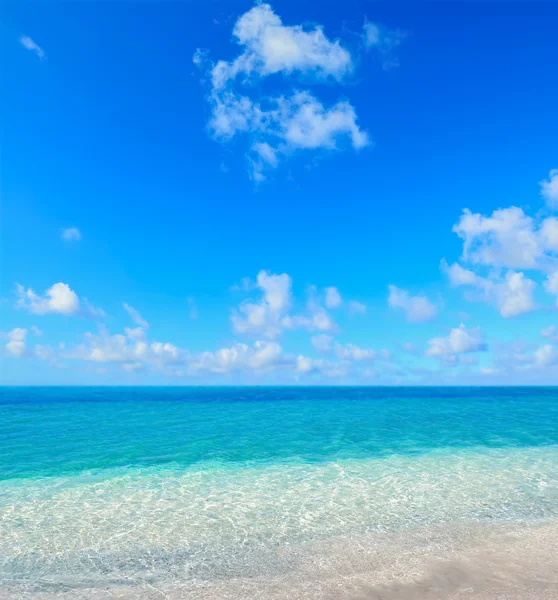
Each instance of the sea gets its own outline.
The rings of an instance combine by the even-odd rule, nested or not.
[[[558,388],[370,387],[5,387],[0,388],[0,598],[186,598],[190,599],[419,598],[524,598],[558,598]]]

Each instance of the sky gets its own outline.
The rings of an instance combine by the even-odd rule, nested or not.
[[[6,2],[0,8],[1,116],[0,383],[8,385],[448,385],[558,384],[558,78],[557,3],[548,2],[294,2],[206,1],[177,2]]]

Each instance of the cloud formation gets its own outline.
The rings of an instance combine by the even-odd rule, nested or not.
[[[78,241],[82,239],[81,233],[79,229],[75,227],[69,227],[71,228],[66,228],[62,230],[61,236],[63,240],[68,241]]]
[[[21,284],[16,284],[16,295],[17,297],[16,306],[25,310],[33,314],[41,315],[50,314],[59,314],[69,316],[81,315],[95,318],[105,316],[104,311],[94,307],[84,298],[80,300],[76,293],[67,284],[59,282],[48,288],[43,296],[38,295],[32,288],[25,289]]]
[[[353,61],[350,53],[336,40],[330,40],[319,25],[306,31],[301,25],[287,26],[268,4],[261,2],[240,17],[233,28],[233,35],[242,52],[232,61],[219,60],[208,69],[211,86],[209,97],[212,113],[208,128],[216,140],[226,142],[239,135],[244,135],[248,141],[247,161],[250,175],[255,182],[263,181],[268,170],[276,167],[283,158],[302,150],[331,150],[347,145],[359,150],[369,143],[367,134],[359,127],[355,110],[347,100],[340,100],[328,108],[307,89],[302,89],[302,85],[330,80],[340,84],[353,69]],[[282,75],[281,93],[253,96],[257,85],[265,78]],[[193,62],[201,68],[209,64],[206,52],[199,49],[194,53]],[[287,78],[295,79],[296,84],[285,94],[284,85]]]
[[[457,356],[468,353],[483,351],[487,350],[487,346],[484,340],[484,335],[480,328],[475,328],[469,329],[462,323],[458,328],[451,329],[447,337],[440,337],[429,340],[426,356],[438,358],[445,361],[455,361]]]
[[[374,48],[378,53],[384,70],[389,70],[399,66],[397,51],[401,43],[407,35],[403,32],[398,30],[392,30],[380,24],[367,21],[364,25],[362,37],[364,44],[367,49]]]
[[[19,39],[20,44],[25,48],[30,51],[34,53],[42,60],[46,60],[46,55],[44,51],[30,36],[22,35]]]
[[[469,299],[484,301],[496,307],[504,318],[514,317],[531,311],[536,308],[533,295],[537,283],[527,277],[522,272],[508,271],[502,276],[492,274],[490,277],[482,277],[456,263],[449,265],[442,260],[442,269],[447,274],[450,284],[456,287],[467,286],[475,291],[478,295],[471,295]]]
[[[389,285],[388,305],[392,308],[402,310],[406,317],[407,321],[412,322],[424,322],[432,320],[437,315],[437,307],[424,295],[411,296],[408,291],[400,288],[394,285]]]
[[[136,309],[126,303],[123,303],[123,307],[127,312],[134,323],[140,327],[144,329],[149,329],[149,324],[141,315]]]
[[[544,180],[540,183],[541,189],[541,194],[549,208],[554,209],[558,208],[558,169],[552,169],[549,174],[548,178]]]
[[[24,354],[26,348],[25,343],[27,332],[27,330],[23,328],[15,328],[10,331],[1,335],[1,337],[8,340],[4,347],[10,356],[19,357]]]

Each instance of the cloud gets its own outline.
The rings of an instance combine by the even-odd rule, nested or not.
[[[75,292],[66,283],[57,283],[47,289],[44,296],[40,296],[34,292],[31,288],[26,289],[19,284],[16,285],[17,307],[24,309],[31,313],[40,315],[51,314],[60,314],[69,316],[76,315],[89,316],[95,318],[104,316],[104,312],[100,309],[94,307],[84,298],[80,300]]]
[[[262,297],[258,300],[245,300],[233,312],[231,318],[234,332],[240,334],[248,334],[266,337],[272,339],[282,334],[285,329],[305,329],[309,331],[331,331],[336,329],[336,325],[327,311],[313,297],[308,303],[306,314],[290,314],[293,302],[292,291],[292,278],[286,273],[279,275],[262,270],[258,274],[256,282],[251,287],[260,291]]]
[[[323,353],[327,353],[331,351],[332,347],[333,337],[329,335],[325,334],[320,334],[311,338],[311,342],[315,349],[319,352]]]
[[[558,353],[554,347],[549,344],[545,344],[537,349],[533,354],[534,364],[537,366],[546,367],[558,363]]]
[[[233,35],[243,51],[237,58],[230,62],[219,60],[211,72],[213,85],[217,89],[223,88],[228,82],[242,76],[245,80],[255,76],[262,77],[277,73],[290,74],[294,72],[309,75],[315,78],[340,80],[352,70],[352,60],[348,51],[341,47],[338,41],[330,41],[319,26],[305,32],[301,26],[285,26],[269,4],[262,3],[255,6],[240,17],[233,28]],[[198,50],[195,55],[199,61],[200,54]]]
[[[6,349],[9,354],[14,357],[20,357],[24,354],[26,346],[25,345],[25,341],[27,333],[27,330],[23,328],[15,328],[10,331],[1,335],[1,337],[8,340],[5,346]]]
[[[68,241],[78,241],[82,239],[81,233],[79,229],[75,227],[72,227],[63,229],[62,230],[61,236],[63,240]]]
[[[541,195],[549,208],[554,209],[558,208],[558,169],[552,169],[549,174],[548,178],[540,182],[541,191]]]
[[[328,40],[320,26],[305,31],[302,26],[285,26],[269,4],[262,3],[255,6],[239,18],[233,29],[233,35],[243,51],[232,61],[219,60],[210,69],[211,90],[209,98],[212,112],[208,128],[216,140],[225,142],[242,133],[248,140],[247,161],[250,175],[255,182],[263,181],[268,170],[276,167],[283,158],[299,150],[337,149],[341,143],[359,149],[369,144],[367,134],[358,127],[355,110],[347,100],[341,100],[328,108],[310,92],[301,88],[302,81],[312,82],[329,80],[339,82],[352,71],[353,63],[350,53],[336,41]],[[280,93],[259,94],[257,101],[251,97],[256,85],[264,78],[279,74],[298,78],[297,85],[286,92],[284,84],[280,84]],[[200,67],[208,63],[205,52],[197,49],[192,60]]]
[[[349,314],[352,315],[361,315],[366,313],[367,309],[366,305],[360,302],[353,300],[352,300],[348,302],[348,306]]]
[[[277,342],[257,341],[251,347],[242,343],[237,343],[230,347],[223,348],[213,352],[204,352],[191,360],[189,367],[193,372],[207,371],[215,373],[228,373],[239,370],[251,370],[255,371],[268,370],[281,365],[282,348]]]
[[[342,298],[340,293],[336,287],[326,287],[325,290],[325,304],[327,308],[332,309],[339,308],[342,304]]]
[[[30,36],[22,35],[19,39],[20,44],[25,48],[30,51],[34,52],[41,60],[45,60],[46,56],[44,51]]]
[[[433,319],[437,313],[437,309],[435,305],[429,301],[427,297],[422,295],[415,296],[411,296],[408,291],[400,288],[394,285],[388,285],[389,290],[388,303],[391,308],[401,310],[405,313],[406,319],[410,322],[425,322]]]
[[[558,266],[555,254],[558,250],[558,219],[550,217],[537,221],[525,214],[521,208],[513,207],[496,210],[488,217],[466,210],[452,230],[463,240],[462,261],[476,265],[516,269],[534,269],[546,271]]]
[[[67,315],[73,315],[79,313],[80,309],[80,302],[77,295],[67,284],[61,283],[56,283],[47,290],[44,297],[40,297],[30,288],[26,290],[19,283],[16,287],[16,293],[18,297],[17,306],[27,309],[30,313],[40,314],[55,313]]]
[[[553,295],[557,296],[557,306],[558,304],[558,270],[557,270],[547,276],[546,281],[543,282],[543,286],[546,291]]]
[[[309,373],[313,371],[315,367],[314,362],[311,358],[302,355],[298,355],[296,362],[296,371],[302,373]]]
[[[35,326],[31,326],[30,328],[33,333],[37,336],[41,336],[43,335],[43,331],[39,329],[39,328]]]
[[[231,92],[225,92],[213,95],[211,101],[213,108],[209,127],[216,140],[224,142],[229,141],[239,133],[246,134],[253,140],[247,155],[250,176],[257,182],[263,181],[267,170],[278,165],[280,157],[289,155],[301,150],[334,150],[339,148],[339,144],[350,145],[356,150],[368,145],[368,136],[357,126],[355,110],[347,101],[341,100],[328,109],[314,96],[308,91],[296,91],[290,96],[269,97],[264,100],[267,108],[251,100],[246,96],[240,96]]]
[[[479,292],[478,298],[472,297],[471,299],[479,299],[495,306],[503,317],[508,318],[532,311],[536,308],[533,296],[536,285],[534,281],[526,277],[523,272],[508,271],[503,277],[497,276],[490,278],[480,276],[456,263],[449,266],[442,260],[442,268],[446,273],[452,286],[469,286]]]
[[[126,303],[123,303],[123,307],[128,313],[133,322],[140,327],[144,329],[149,329],[149,324],[146,320],[142,318],[141,314],[134,308]]]
[[[288,274],[275,275],[262,270],[257,275],[256,288],[262,292],[262,298],[258,301],[244,301],[233,313],[232,317],[233,328],[236,333],[249,333],[271,338],[278,336],[283,330],[285,326],[284,320],[292,302],[292,294],[291,290],[292,280]]]
[[[367,21],[364,25],[362,37],[364,45],[367,49],[374,48],[378,53],[384,70],[389,70],[399,66],[399,61],[396,52],[401,43],[407,35],[403,32],[398,30],[391,30],[382,25]]]
[[[468,329],[463,323],[459,327],[452,329],[447,337],[434,338],[429,340],[426,352],[426,356],[453,361],[457,356],[462,354],[483,351],[487,350],[487,346],[484,341],[484,337],[480,327]]]
[[[188,354],[173,344],[156,341],[150,342],[144,329],[140,327],[133,329],[126,328],[124,334],[117,334],[111,335],[105,327],[101,326],[98,334],[87,332],[84,337],[84,342],[78,345],[69,351],[63,351],[62,358],[87,361],[98,363],[114,363],[121,364],[125,370],[131,370],[125,365],[130,364],[141,364],[156,369],[163,369],[168,366],[185,365]]]

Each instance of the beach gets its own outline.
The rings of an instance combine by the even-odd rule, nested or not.
[[[262,598],[557,598],[558,594],[558,441],[555,391],[375,390],[369,389],[273,390],[87,390],[1,392],[3,456],[12,458],[3,462],[0,489],[0,598],[198,598],[203,599]]]

